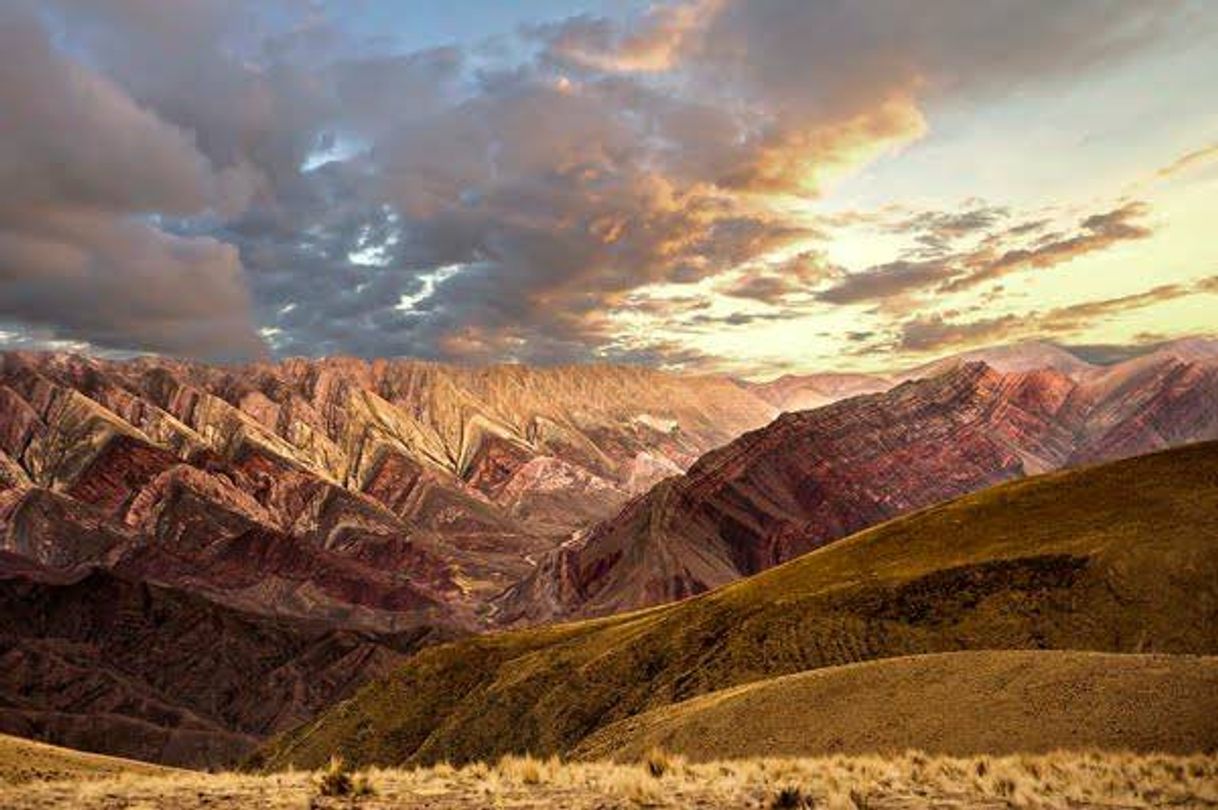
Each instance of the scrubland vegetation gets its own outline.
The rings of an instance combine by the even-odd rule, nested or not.
[[[605,810],[609,808],[666,807],[840,808],[844,810],[926,807],[1036,807],[1040,808],[1137,807],[1218,807],[1218,755],[1168,756],[1089,752],[1059,752],[1035,756],[950,758],[911,752],[893,755],[789,759],[762,758],[697,764],[654,750],[637,763],[571,762],[510,755],[493,764],[478,762],[459,768],[443,763],[416,769],[370,769],[350,774],[337,759],[319,772],[296,771],[265,775],[187,773],[139,774],[24,783],[0,787],[0,806],[16,810],[53,807],[103,808],[204,807],[328,808],[525,808],[558,807]]]

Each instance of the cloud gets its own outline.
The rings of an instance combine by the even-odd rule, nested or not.
[[[388,284],[378,323],[384,348],[450,358],[579,359],[613,338],[605,316],[636,290],[653,284],[690,282],[730,274],[780,248],[815,237],[810,225],[767,205],[768,195],[816,195],[827,177],[846,171],[921,136],[926,127],[920,100],[925,91],[942,95],[966,83],[970,92],[995,92],[1032,76],[1060,76],[1143,40],[1166,7],[1133,6],[1117,32],[1092,14],[1032,12],[1008,30],[1001,14],[964,3],[918,16],[918,37],[906,42],[907,16],[836,4],[683,3],[661,6],[630,26],[584,16],[527,31],[543,48],[539,62],[484,72],[458,101],[404,121],[375,141],[370,152],[384,199],[401,215],[401,234],[391,265],[400,285],[437,267],[458,267],[409,312],[394,311]],[[993,59],[993,45],[961,55],[955,39],[935,32],[953,14],[972,28],[1013,34]],[[775,300],[791,282],[753,281],[733,290]]]
[[[1076,234],[1043,240],[1033,247],[1012,249],[999,252],[989,249],[964,257],[962,263],[968,271],[943,285],[945,290],[954,291],[997,279],[1009,274],[1026,269],[1048,269],[1087,254],[1104,250],[1118,243],[1146,239],[1153,234],[1152,229],[1135,221],[1147,216],[1149,209],[1145,203],[1134,201],[1103,213],[1090,215],[1082,220]]]
[[[1194,289],[1185,285],[1175,284],[1159,285],[1141,293],[1089,302],[1053,309],[1038,318],[1038,327],[1044,331],[1056,333],[1069,333],[1082,329],[1107,316],[1138,309],[1182,297],[1191,293]]]
[[[1156,176],[1160,178],[1169,178],[1193,170],[1198,167],[1218,161],[1218,142],[1187,153],[1171,163],[1157,170]]]
[[[1109,3],[1090,1],[1064,6],[1051,0],[1029,0],[1015,14],[1006,3],[946,0],[915,10],[900,0],[879,0],[863,3],[850,0],[770,0],[764,3],[737,2],[725,5],[709,24],[689,58],[704,63],[716,84],[746,98],[779,98],[794,117],[848,118],[871,106],[872,100],[919,94],[936,99],[949,95],[997,94],[1032,83],[1068,79],[1081,71],[1126,54],[1152,40],[1180,8],[1175,0]]]
[[[814,251],[804,251],[780,264],[745,267],[738,277],[719,287],[721,294],[738,298],[752,299],[769,304],[781,303],[792,295],[807,290],[809,286],[833,271],[827,265],[824,256]]]
[[[869,162],[881,155],[920,138],[928,129],[921,111],[911,97],[894,96],[844,119],[788,125],[776,122],[774,129],[757,137],[751,149],[741,154],[736,164],[723,173],[719,181],[724,186],[745,192],[780,194],[815,194],[820,191],[826,179]]]
[[[1062,336],[1074,334],[1091,327],[1110,316],[1151,306],[1186,296],[1205,289],[1207,280],[1192,285],[1172,284],[1160,285],[1139,293],[1050,309],[1039,313],[1009,314],[970,321],[952,320],[958,313],[954,311],[914,318],[905,322],[900,329],[894,347],[911,352],[926,352],[964,349],[984,343],[1000,342],[1027,336]]]
[[[0,316],[50,330],[54,336],[115,348],[160,351],[222,359],[252,356],[263,349],[250,320],[249,301],[235,249],[214,239],[176,236],[156,228],[155,218],[239,207],[246,196],[239,176],[218,170],[196,149],[191,135],[139,105],[115,83],[56,53],[40,24],[16,6],[0,12],[0,143],[0,307]]]
[[[911,320],[902,326],[898,345],[900,349],[912,352],[938,351],[950,347],[963,347],[985,342],[994,342],[1006,339],[1020,328],[1021,322],[1017,316],[1010,315],[967,322],[949,321],[939,314]]]
[[[161,232],[138,221],[80,209],[40,209],[37,221],[6,222],[0,234],[0,315],[51,329],[56,337],[110,348],[161,352],[219,360],[248,359],[262,354],[265,349],[250,324],[248,295],[236,249],[210,238],[182,238]]]
[[[852,304],[881,300],[933,286],[951,277],[955,270],[950,264],[940,260],[913,261],[899,260],[869,268],[865,271],[848,274],[834,285],[817,293],[815,297],[824,302],[838,304]]]
[[[683,52],[692,46],[692,41],[704,33],[706,26],[724,5],[726,0],[686,0],[668,5],[656,4],[649,9],[634,29],[623,31],[608,20],[588,15],[573,17],[559,23],[537,25],[526,28],[528,34],[546,43],[546,56],[561,65],[608,72],[660,72],[676,67]]]
[[[1011,214],[1008,208],[996,206],[980,205],[957,211],[925,211],[914,214],[889,225],[885,228],[886,232],[911,235],[923,247],[930,252],[937,254],[945,253],[961,238],[990,231]]]
[[[698,314],[684,321],[683,325],[696,328],[711,327],[715,328],[744,326],[754,323],[778,321],[786,320],[798,316],[797,312],[789,310],[780,310],[767,312],[748,312],[738,311],[720,315]]]
[[[775,303],[780,301],[797,289],[796,285],[789,279],[780,276],[770,275],[747,275],[722,288],[723,294],[735,297],[752,299],[767,303]]]
[[[15,191],[0,204],[2,315],[77,338],[117,346],[222,357],[257,354],[261,326],[278,354],[344,353],[544,362],[602,359],[611,351],[649,358],[671,345],[625,346],[612,316],[649,287],[708,281],[731,294],[775,305],[831,276],[821,261],[781,267],[774,257],[808,249],[824,236],[805,204],[839,178],[924,136],[930,111],[954,99],[995,97],[1032,83],[1062,81],[1147,43],[1176,6],[1168,0],[1026,4],[1016,16],[1002,3],[947,0],[914,11],[899,2],[693,0],[660,4],[622,23],[586,16],[532,26],[501,51],[446,46],[407,53],[353,36],[327,5],[299,0],[48,0],[38,11],[54,21],[55,45],[37,28],[22,32],[0,56],[6,112],[0,178]],[[855,303],[1057,262],[1138,235],[1137,212],[1091,222],[1056,246],[1001,242],[1008,251],[967,263],[955,244],[1000,223],[1001,211],[975,207],[907,223],[924,249],[943,254],[913,256],[847,276],[816,295],[822,303]]]
[[[314,146],[321,128],[338,114],[332,78],[319,76],[311,64],[328,55],[335,32],[301,0],[176,0],[170,4],[153,0],[48,0],[61,10],[71,43],[83,50],[135,100],[160,118],[192,134],[198,149],[218,168],[241,173],[252,190],[264,202],[273,199],[279,187],[296,182],[300,164]]]
[[[1046,270],[1120,243],[1148,238],[1154,231],[1138,221],[1150,213],[1147,204],[1133,201],[1110,210],[1082,218],[1073,233],[1036,236],[1045,229],[1045,220],[1032,219],[1009,226],[1000,224],[1010,214],[1004,209],[981,208],[955,214],[935,211],[915,214],[884,227],[885,231],[912,234],[919,243],[935,245],[931,258],[904,258],[845,275],[832,285],[815,293],[818,300],[836,304],[885,303],[903,296],[957,292],[1025,270]],[[962,235],[980,236],[979,246],[950,252],[945,249]],[[1030,246],[1013,246],[1029,237],[1036,237]]]

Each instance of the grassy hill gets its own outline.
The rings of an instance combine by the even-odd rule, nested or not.
[[[22,784],[27,782],[69,779],[75,780],[111,777],[125,774],[140,775],[158,775],[175,773],[173,769],[134,760],[83,752],[0,734],[0,784]]]
[[[1218,444],[1207,443],[1092,468],[1062,472],[1008,484],[881,525],[739,583],[681,603],[599,620],[474,638],[421,651],[392,675],[374,682],[313,721],[267,744],[253,762],[264,767],[317,766],[337,750],[354,763],[388,764],[493,758],[507,752],[568,753],[596,730],[628,717],[720,689],[791,673],[873,659],[961,650],[1040,649],[1218,654]]]
[[[963,652],[885,659],[782,676],[722,690],[619,721],[591,734],[574,751],[576,758],[638,761],[653,748],[676,751],[695,761],[762,756],[815,756],[920,750],[931,754],[957,756],[1044,753],[1062,749],[1094,749],[1191,754],[1218,746],[1218,657],[1121,654],[1045,650]]]

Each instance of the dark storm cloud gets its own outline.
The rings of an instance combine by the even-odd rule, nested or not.
[[[626,26],[586,16],[527,28],[521,49],[467,53],[452,46],[405,54],[350,38],[318,4],[302,0],[55,0],[41,5],[64,47],[57,51],[31,19],[5,6],[1,85],[5,112],[0,168],[7,195],[0,207],[0,315],[98,344],[221,357],[254,355],[262,348],[254,324],[266,328],[276,353],[329,353],[549,361],[603,358],[608,350],[643,358],[674,347],[621,349],[609,314],[652,283],[690,283],[731,273],[819,234],[805,217],[792,218],[765,195],[817,195],[823,173],[849,167],[924,132],[923,106],[949,95],[1003,92],[1025,82],[1059,78],[1148,41],[1174,4],[1166,0],[1022,4],[949,0],[914,10],[896,0],[750,3],[709,0],[661,4]],[[995,256],[951,280],[964,284],[1137,236],[1136,213],[1084,223],[1081,240]],[[853,274],[818,295],[823,303],[860,302],[947,280],[940,265],[910,261]],[[732,293],[774,304],[827,276],[815,261],[802,270],[777,267],[738,284]],[[940,250],[1000,213],[982,209],[920,222],[926,246]]]
[[[327,53],[333,35],[323,21],[310,12],[306,0],[173,0],[51,0],[63,13],[67,32],[135,99],[162,119],[190,132],[200,150],[217,166],[241,173],[264,202],[274,197],[277,184],[295,183],[301,161],[314,145],[321,125],[336,114],[331,83],[318,75],[308,61]],[[287,20],[285,29],[265,16],[277,12]]]
[[[18,5],[0,11],[0,170],[0,316],[50,330],[54,336],[122,349],[162,351],[216,358],[247,357],[263,350],[250,322],[248,298],[235,248],[214,239],[177,237],[157,228],[150,217],[156,214],[182,215],[239,204],[244,194],[240,177],[217,169],[196,149],[191,134],[162,120],[136,103],[118,85],[55,52],[40,22]]]

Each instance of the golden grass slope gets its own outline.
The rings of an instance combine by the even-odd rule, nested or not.
[[[4,791],[4,786],[21,784],[34,781],[98,779],[126,774],[147,775],[165,775],[176,773],[173,769],[139,761],[78,751],[0,734],[0,796]],[[9,807],[7,803],[0,801],[0,807]]]
[[[494,759],[505,753],[566,754],[592,733],[627,717],[724,688],[800,671],[880,658],[973,649],[1054,649],[1195,654],[1218,654],[1218,444],[1207,443],[1125,461],[1014,482],[884,524],[742,582],[684,602],[600,620],[479,637],[421,651],[392,675],[367,685],[356,696],[265,746],[252,764],[270,768],[319,766],[336,751],[358,765]]]
[[[636,761],[654,747],[678,752],[692,760],[770,756],[809,756],[918,750],[945,755],[1042,753],[1060,749],[1096,749],[1189,754],[1218,748],[1218,657],[1118,654],[1065,651],[975,651],[878,660],[778,677],[718,691],[619,721],[592,734],[577,747],[574,757]]]
[[[889,757],[839,757],[812,759],[757,759],[691,764],[659,752],[638,764],[574,763],[509,756],[492,765],[478,762],[457,769],[445,763],[431,768],[370,770],[355,777],[372,791],[362,796],[320,796],[321,774],[301,771],[268,775],[182,773],[169,776],[131,776],[92,781],[61,781],[0,788],[0,806],[10,810],[165,808],[180,810],[265,808],[269,810],[387,810],[391,808],[471,810],[494,808],[569,808],[573,810],[625,810],[629,808],[751,808],[812,807],[834,810],[891,810],[1035,807],[1091,810],[1100,808],[1181,807],[1218,807],[1218,757],[1056,752],[1040,756],[951,758],[909,752]]]

